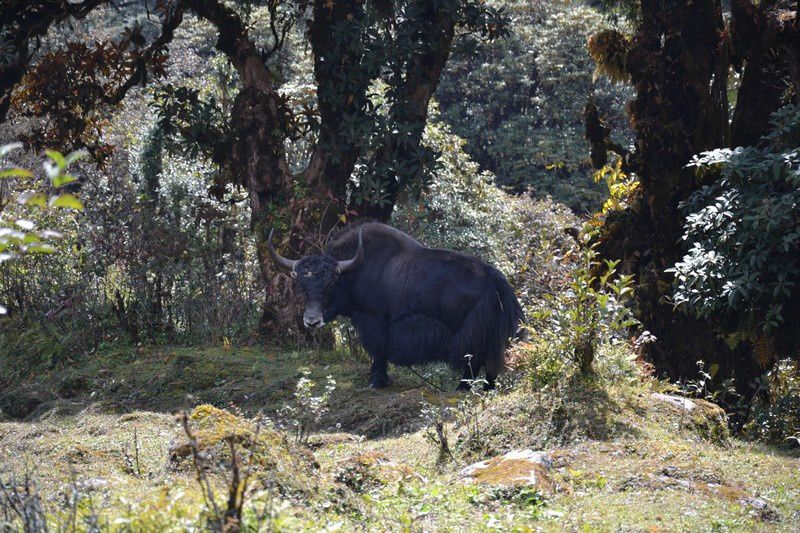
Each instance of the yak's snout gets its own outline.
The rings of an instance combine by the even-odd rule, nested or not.
[[[323,326],[324,322],[322,310],[318,307],[315,306],[311,307],[307,306],[303,316],[303,322],[306,328],[319,328]]]

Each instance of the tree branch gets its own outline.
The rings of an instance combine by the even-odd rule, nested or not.
[[[17,2],[9,6],[4,5],[3,20],[0,24],[0,31],[8,36],[6,42],[14,59],[0,66],[0,123],[4,121],[10,108],[12,93],[28,69],[32,54],[29,47],[30,39],[44,36],[52,25],[68,18],[83,18],[95,8],[109,0],[85,0],[79,3],[60,2],[55,7],[52,2],[44,0],[37,2]]]
[[[294,20],[290,17],[284,15],[279,17],[278,9],[280,5],[284,3],[282,0],[269,0],[267,6],[270,16],[269,26],[274,40],[273,45],[267,50],[262,51],[262,59],[265,61],[272,57],[277,51],[283,48],[287,36],[289,32],[294,26]],[[277,28],[280,24],[280,30]]]
[[[134,71],[124,83],[120,87],[116,89],[113,95],[106,95],[103,100],[108,103],[114,105],[122,101],[130,89],[137,84],[145,84],[147,77],[147,66],[152,61],[156,54],[162,51],[166,45],[172,41],[175,29],[180,25],[183,19],[183,6],[178,5],[174,7],[174,11],[165,13],[160,35],[137,59],[137,64]]]
[[[427,43],[427,49],[422,53],[413,46],[409,47],[410,53],[395,65],[393,77],[389,84],[395,86],[398,97],[390,109],[390,115],[396,130],[407,131],[403,139],[392,132],[385,135],[383,143],[375,157],[376,165],[392,169],[395,161],[409,162],[414,160],[413,153],[419,150],[422,135],[427,119],[430,100],[437,87],[444,67],[449,56],[455,34],[456,14],[450,9],[435,1],[427,0],[418,0],[414,7],[421,10],[420,14],[398,24],[398,33],[411,32],[401,37]],[[374,205],[359,209],[359,214],[385,221],[390,217],[398,195],[410,176],[391,174],[382,176],[386,189],[386,200],[383,205]],[[420,20],[424,22],[421,28],[414,27]],[[415,172],[423,172],[421,167]]]

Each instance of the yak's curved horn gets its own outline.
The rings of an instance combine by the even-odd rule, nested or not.
[[[285,269],[294,271],[294,269],[298,261],[288,259],[278,254],[275,250],[272,240],[274,230],[274,226],[269,233],[268,242],[268,246],[269,252],[272,258],[276,265]]]
[[[358,265],[363,258],[364,253],[362,233],[359,229],[358,238],[358,247],[355,255],[351,260],[338,261],[337,268],[338,272],[342,273],[347,271],[353,268]]]

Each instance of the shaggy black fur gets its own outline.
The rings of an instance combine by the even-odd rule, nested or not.
[[[484,367],[489,388],[493,387],[495,379],[504,366],[505,350],[510,339],[516,335],[524,314],[510,284],[497,269],[474,257],[446,250],[427,248],[397,229],[374,221],[345,228],[330,240],[325,254],[303,258],[296,265],[296,277],[306,299],[306,316],[312,316],[310,325],[321,325],[340,315],[350,317],[372,361],[370,386],[383,387],[388,384],[387,362],[407,366],[443,360],[463,372],[464,378],[471,378]],[[335,261],[350,259],[356,254],[359,230],[363,239],[363,259],[351,270],[338,274]],[[318,309],[323,313],[317,322]],[[459,388],[467,385],[463,380]]]

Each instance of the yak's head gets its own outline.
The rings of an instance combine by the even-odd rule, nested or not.
[[[356,267],[361,261],[364,254],[362,236],[360,230],[358,236],[358,247],[355,255],[352,259],[341,261],[328,254],[320,254],[310,255],[297,260],[292,260],[281,256],[275,251],[272,241],[273,230],[269,233],[268,244],[269,252],[276,265],[289,271],[302,291],[305,301],[305,308],[303,317],[304,325],[309,328],[318,328],[324,325],[324,310],[331,306],[341,274]]]

